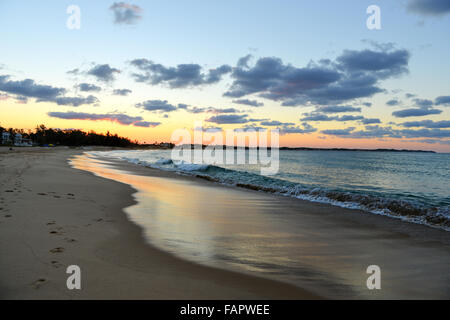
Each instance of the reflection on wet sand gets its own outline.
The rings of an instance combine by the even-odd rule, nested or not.
[[[92,172],[96,175],[128,184],[137,190],[135,197],[138,203],[126,209],[129,218],[143,228],[144,235],[149,243],[183,258],[212,266],[256,274],[290,282],[332,298],[450,298],[450,272],[447,267],[450,262],[450,253],[447,235],[444,242],[432,244],[411,239],[406,231],[402,233],[360,222],[364,216],[359,219],[346,219],[342,213],[354,216],[355,212],[340,208],[321,205],[265,194],[224,187],[167,173],[162,176],[150,176],[154,170],[82,155],[73,159],[72,164],[77,168]],[[382,272],[382,290],[368,290],[366,286],[366,268],[373,264],[380,265]],[[442,238],[440,231],[430,229],[430,235],[436,232]],[[402,225],[400,221],[388,222]]]

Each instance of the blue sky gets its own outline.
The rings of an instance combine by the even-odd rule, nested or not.
[[[0,34],[2,41],[0,56],[0,75],[8,75],[12,82],[31,78],[38,84],[67,88],[66,95],[87,96],[72,88],[82,82],[101,86],[101,91],[92,93],[100,100],[96,105],[67,106],[46,102],[37,103],[31,95],[26,107],[15,102],[13,92],[2,91],[13,98],[0,100],[1,125],[20,126],[17,115],[5,113],[7,104],[20,108],[29,108],[33,118],[23,122],[22,127],[32,126],[32,122],[51,122],[48,112],[121,113],[141,117],[146,121],[161,124],[135,134],[140,138],[154,134],[160,139],[167,139],[174,128],[189,125],[195,118],[178,111],[165,114],[136,107],[140,102],[162,100],[176,106],[181,103],[200,108],[235,108],[253,117],[288,122],[295,118],[294,127],[306,128],[301,122],[302,114],[321,111],[313,104],[283,107],[281,101],[263,98],[257,91],[242,98],[264,102],[264,107],[256,108],[233,104],[231,98],[222,96],[237,79],[230,73],[223,74],[220,81],[207,85],[172,88],[166,83],[153,84],[136,82],[130,74],[137,71],[129,62],[143,58],[168,68],[183,64],[198,64],[205,71],[225,65],[235,68],[239,58],[252,54],[251,67],[262,57],[275,57],[281,59],[283,66],[306,67],[310,61],[325,59],[335,60],[347,50],[360,51],[365,50],[393,52],[404,50],[409,54],[406,71],[379,80],[377,86],[386,91],[357,99],[342,101],[333,104],[347,105],[369,102],[373,105],[358,113],[367,118],[379,118],[382,126],[393,126],[392,122],[432,120],[436,122],[449,120],[449,108],[440,106],[441,114],[402,119],[397,119],[392,113],[401,109],[416,108],[412,99],[435,99],[441,96],[450,96],[449,80],[450,64],[446,59],[450,50],[450,10],[444,0],[430,0],[424,5],[422,0],[388,1],[252,1],[141,1],[125,2],[141,8],[135,13],[141,17],[128,23],[115,23],[112,7],[114,1],[14,1],[2,0],[0,4]],[[302,132],[286,139],[288,145],[320,145],[319,140],[305,136],[328,138],[329,144],[349,146],[352,142],[346,137],[322,133],[352,127],[364,130],[361,123],[327,121],[326,123],[307,123],[318,129],[314,132]],[[106,82],[85,75],[88,70],[103,63],[119,70],[114,81]],[[381,30],[369,30],[366,26],[366,7],[377,4],[381,10]],[[69,5],[78,5],[81,11],[81,29],[71,31],[65,26],[68,15],[65,11]],[[417,139],[432,140],[425,136],[412,139],[409,145],[448,151],[448,137],[445,133],[437,138],[444,143],[416,143]],[[390,145],[382,140],[387,138],[395,147],[407,137],[397,139],[393,135],[373,138],[381,146]],[[124,98],[111,95],[112,90],[122,88],[132,89],[132,94]],[[397,109],[387,106],[385,102],[396,99],[401,102]],[[68,127],[80,127],[82,121],[66,120]],[[75,77],[66,73],[77,68],[83,73]],[[415,94],[415,98],[405,99],[405,93]],[[211,114],[203,113],[203,120],[209,119]],[[112,123],[118,131],[123,130],[119,124]],[[361,137],[352,143],[360,145]],[[89,128],[85,120],[82,127]]]

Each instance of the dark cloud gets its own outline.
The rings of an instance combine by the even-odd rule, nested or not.
[[[393,99],[388,101],[387,100],[386,105],[391,106],[396,106],[400,104],[399,100],[395,99]]]
[[[131,125],[142,124],[143,118],[139,116],[135,117],[129,116],[125,114],[115,113],[102,114],[98,114],[79,112],[49,112],[48,115],[55,118],[73,120],[80,120],[103,121],[109,121],[121,124],[122,125]]]
[[[216,83],[220,81],[223,75],[231,72],[231,67],[227,65],[223,65],[215,69],[211,69],[206,72],[202,72],[202,67],[197,64],[180,64],[175,67],[166,67],[160,64],[156,64],[149,60],[145,59],[135,59],[130,62],[130,64],[138,69],[142,73],[133,73],[132,75],[137,82],[145,82],[153,85],[162,84],[166,84],[171,88],[182,88]]]
[[[147,100],[147,101],[140,103],[136,104],[136,107],[141,108],[148,111],[152,111],[169,112],[177,110],[177,107],[173,105],[168,103],[167,100]]]
[[[113,4],[110,8],[114,14],[114,23],[119,24],[134,24],[142,18],[140,14],[142,10],[139,6],[126,3],[122,2],[118,2]]]
[[[433,106],[433,101],[432,101],[428,99],[414,99],[413,102],[414,100],[415,105],[421,108],[429,108]]]
[[[264,106],[264,103],[258,102],[257,100],[241,99],[236,99],[238,100],[234,100],[231,102],[238,104],[246,105],[256,107]]]
[[[294,124],[295,123],[286,122],[282,122],[273,120],[271,121],[262,121],[260,124],[264,126],[293,126]]]
[[[332,135],[341,136],[350,135],[351,133],[355,128],[356,127],[348,127],[350,128],[342,129],[336,129],[322,130],[321,133],[328,135]]]
[[[113,68],[108,64],[104,64],[100,65],[96,65],[87,71],[87,74],[90,75],[94,76],[98,81],[109,82],[115,80],[114,74],[115,75],[116,73],[120,73],[120,69]]]
[[[371,107],[372,105],[373,104],[369,102],[365,102],[361,104],[367,107]]]
[[[324,130],[320,132],[324,134],[337,136],[347,138],[361,139],[362,138],[403,138],[407,139],[416,138],[432,138],[437,139],[450,137],[450,130],[432,129],[428,129],[410,130],[412,129],[395,130],[390,127],[382,127],[377,125],[375,126],[366,126],[365,130],[355,131],[355,127],[350,127],[345,129],[329,130]]]
[[[238,115],[234,115],[224,114],[226,115],[221,115],[213,116],[205,120],[208,122],[211,122],[219,124],[231,124],[246,123],[250,121],[246,118],[248,114]]]
[[[77,86],[78,87],[80,91],[87,92],[97,92],[101,91],[101,87],[91,84],[86,83],[82,83]]]
[[[86,97],[59,97],[54,99],[53,102],[54,102],[59,105],[71,106],[78,107],[78,106],[88,104],[86,105],[95,104],[99,102],[99,100],[94,96],[90,95]]]
[[[320,107],[316,109],[317,112],[330,113],[336,113],[355,112],[361,112],[361,108],[358,108],[350,106],[323,106],[325,107]]]
[[[155,127],[161,124],[160,122],[153,122],[143,121],[139,121],[132,124],[137,127],[144,127],[148,128],[151,127]]]
[[[377,78],[383,79],[409,72],[407,67],[410,56],[408,50],[383,51],[361,50],[363,51],[345,50],[344,52],[337,60],[343,68],[351,71],[352,72],[371,72],[372,74],[376,74]]]
[[[435,99],[435,105],[448,105],[446,106],[450,105],[450,96],[440,96]]]
[[[397,50],[393,51],[388,48],[383,48],[386,50],[374,51],[370,50],[356,51],[347,50],[334,61],[326,59],[321,60],[317,63],[309,63],[306,67],[298,68],[288,64],[284,64],[281,59],[274,57],[267,57],[258,59],[253,67],[248,66],[248,56],[240,59],[230,76],[234,79],[230,89],[223,95],[238,98],[251,94],[257,94],[262,97],[277,101],[281,101],[283,106],[295,106],[299,105],[340,103],[358,98],[370,97],[375,94],[384,91],[378,85],[378,81],[391,77],[400,75],[408,71],[409,52],[405,50]]]
[[[362,120],[362,123],[366,125],[371,124],[379,124],[381,123],[380,119],[374,118],[366,118]]]
[[[398,111],[393,112],[392,115],[399,118],[411,117],[424,116],[429,115],[438,114],[442,113],[442,110],[436,109],[413,108],[412,108],[408,109],[406,109]]]
[[[31,98],[35,98],[40,101],[53,101],[57,97],[65,93],[66,89],[57,87],[53,87],[48,85],[43,85],[37,84],[33,79],[28,79],[17,81],[9,80],[10,77],[7,75],[2,75],[0,78],[0,90],[7,93],[14,94]]]
[[[317,131],[317,129],[306,123],[302,123],[302,126],[283,126],[279,128],[278,128],[281,135],[292,134],[305,134],[312,133]]]
[[[132,91],[133,90],[127,89],[114,89],[113,91],[113,95],[125,96],[129,95]]]
[[[316,113],[312,113],[310,114],[304,114],[307,115],[299,120],[302,121],[323,121],[321,122],[328,121],[341,121],[339,122],[352,121],[362,120],[366,119],[362,116],[348,115],[340,116],[329,116],[325,114]]]
[[[450,122],[449,120],[437,121],[436,122],[432,120],[421,120],[423,121],[419,121],[405,122],[401,124],[401,125],[408,128],[412,127],[416,127],[435,128],[450,128]]]
[[[409,99],[417,96],[415,94],[407,93],[406,92],[405,96],[408,100]]]
[[[9,80],[10,76],[0,76],[0,91],[6,92],[10,94],[15,94],[17,99],[23,103],[27,102],[27,98],[35,98],[37,102],[53,102],[59,105],[76,106],[76,107],[85,104],[94,104],[99,102],[97,98],[91,95],[87,97],[67,97],[63,95],[68,91],[63,88],[53,87],[49,85],[45,85],[37,84],[33,79],[28,79],[17,81]]]
[[[409,11],[419,14],[424,15],[430,15],[435,16],[444,15],[450,13],[450,1],[446,0],[410,0],[407,7]]]

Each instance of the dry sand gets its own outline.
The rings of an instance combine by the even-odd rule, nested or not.
[[[297,287],[279,282],[203,266],[182,260],[146,244],[138,227],[127,220],[123,208],[134,204],[132,187],[113,181],[97,177],[90,173],[72,168],[67,164],[67,159],[83,151],[65,148],[44,149],[38,148],[15,148],[14,152],[6,148],[0,148],[0,299],[311,299],[319,297]],[[66,268],[70,265],[80,265],[82,274],[82,290],[68,290],[66,286]]]

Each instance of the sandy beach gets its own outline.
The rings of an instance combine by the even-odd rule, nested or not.
[[[119,161],[89,158],[79,149],[34,149],[0,153],[1,164],[0,233],[0,297],[4,299],[314,299],[318,298],[383,299],[449,299],[450,236],[448,232],[368,213],[238,188],[231,188],[193,177],[184,176]],[[238,244],[236,256],[255,253],[259,261],[250,268],[233,267],[239,263],[198,263],[185,252],[167,253],[159,239],[177,238],[169,228],[159,230],[147,220],[149,211],[159,217],[158,223],[166,227],[173,225],[188,231],[194,227],[200,233],[214,226],[224,227],[223,233],[253,233],[255,239],[268,235],[275,251],[281,242],[284,230],[275,228],[285,219],[294,214],[297,222],[292,227],[298,235],[294,257],[303,264],[295,270],[295,279],[278,274],[265,276],[255,265],[270,266],[278,257],[261,252],[252,252],[258,246]],[[382,266],[383,290],[366,289],[366,267],[372,263]],[[69,291],[66,287],[66,268],[70,265],[79,265],[82,272],[82,290]],[[240,230],[239,219],[248,219],[253,230]],[[203,249],[221,251],[205,240]],[[209,227],[202,228],[190,222],[200,219]],[[222,221],[224,212],[234,223]]]
[[[82,153],[82,150],[59,148],[49,149],[31,148],[16,148],[11,152],[6,148],[0,148],[1,187],[0,208],[0,299],[313,299],[319,297],[300,288],[283,283],[203,266],[179,259],[145,243],[139,228],[128,220],[122,209],[135,203],[132,194],[136,191],[127,185],[96,177],[91,173],[71,168],[66,159]],[[79,265],[82,273],[82,290],[68,290],[66,286],[66,268],[70,265]]]

